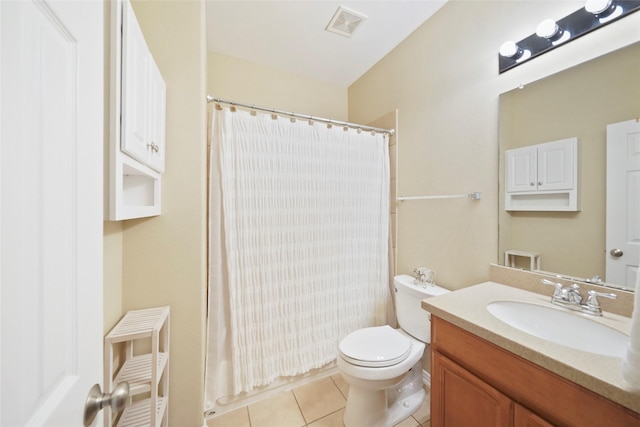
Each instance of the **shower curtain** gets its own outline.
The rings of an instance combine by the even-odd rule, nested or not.
[[[387,136],[247,111],[218,107],[213,111],[210,166],[209,245],[210,267],[206,407],[211,408],[219,401],[250,391],[284,377],[292,377],[329,364],[336,359],[338,341],[352,331],[363,327],[385,324],[389,299],[389,164]]]

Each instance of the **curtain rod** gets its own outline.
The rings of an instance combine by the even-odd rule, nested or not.
[[[269,108],[235,102],[217,98],[207,95],[207,103],[215,102],[216,103],[221,103],[265,112],[308,120],[316,121],[333,125],[344,126],[351,128],[360,129],[364,131],[372,131],[387,134],[391,136],[395,134],[395,129],[386,129],[346,122],[329,119],[308,115],[306,115]]]

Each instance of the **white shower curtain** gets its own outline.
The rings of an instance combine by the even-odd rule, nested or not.
[[[206,404],[209,409],[222,399],[249,391],[283,377],[292,377],[326,365],[336,359],[338,341],[350,332],[362,327],[384,324],[389,300],[389,162],[386,136],[326,125],[239,110],[231,113],[227,108],[214,110],[212,131],[210,195],[210,274]]]

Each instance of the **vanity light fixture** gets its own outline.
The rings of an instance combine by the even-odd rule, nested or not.
[[[586,0],[585,6],[559,20],[548,19],[541,22],[538,26],[535,33],[517,42],[511,41],[506,42],[499,48],[499,73],[502,73],[535,57],[549,51],[562,44],[566,43],[636,11],[640,10],[640,1],[626,0]]]

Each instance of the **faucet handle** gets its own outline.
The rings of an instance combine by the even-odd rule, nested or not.
[[[541,283],[550,286],[554,286],[555,288],[554,293],[552,297],[552,301],[557,298],[561,298],[564,287],[561,283],[554,282],[546,279],[541,279]]]
[[[604,297],[611,299],[615,299],[617,298],[617,294],[613,293],[608,293],[600,292],[592,290],[589,290],[588,293],[589,297],[588,298],[588,302],[592,300],[593,300],[597,301],[597,297],[599,296]]]
[[[593,314],[602,315],[602,310],[599,303],[597,297],[602,296],[600,297],[605,297],[611,299],[616,299],[618,294],[600,292],[592,290],[588,290],[588,296],[586,306],[587,310]]]

